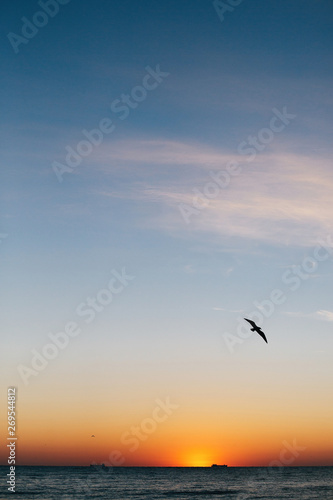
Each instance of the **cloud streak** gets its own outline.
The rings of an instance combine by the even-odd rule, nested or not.
[[[191,225],[196,231],[213,234],[221,238],[237,237],[262,241],[278,245],[293,245],[312,246],[321,235],[333,233],[331,216],[333,209],[333,179],[328,159],[312,155],[300,155],[280,148],[261,153],[253,163],[249,164],[244,157],[198,144],[159,140],[119,141],[109,152],[104,150],[103,158],[98,158],[105,174],[113,172],[114,163],[124,166],[123,176],[135,173],[137,179],[130,187],[117,193],[117,197],[158,204],[167,209],[158,217],[152,213],[152,222],[165,230],[184,231],[184,223],[178,208],[180,203],[192,204],[195,189],[199,190],[210,180],[209,171],[217,172],[225,167],[226,163],[233,160],[239,162],[243,170],[226,188],[221,190],[221,195],[214,199],[194,218]],[[106,189],[98,194],[105,196],[115,196],[114,192]],[[161,177],[160,169],[167,168]],[[152,173],[147,184],[147,175]],[[156,170],[158,175],[154,178]]]
[[[325,310],[318,310],[316,314],[319,319],[320,319],[331,322],[333,321],[333,312]]]
[[[292,312],[292,311],[282,313],[285,315],[291,317],[307,319],[315,319],[324,321],[333,322],[333,312],[325,310],[320,310],[313,313],[308,313],[297,311]]]

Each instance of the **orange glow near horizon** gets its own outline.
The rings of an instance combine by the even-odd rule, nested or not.
[[[64,430],[57,426],[44,423],[37,432],[32,422],[25,422],[18,433],[17,450],[18,465],[88,465],[93,462],[104,463],[115,466],[151,466],[210,467],[213,463],[234,466],[269,466],[271,462],[278,462],[283,456],[288,461],[282,465],[332,465],[333,443],[326,440],[321,435],[314,439],[306,435],[306,429],[296,435],[282,431],[269,434],[247,427],[240,429],[238,435],[229,427],[228,437],[218,436],[218,429],[213,427],[202,432],[198,429],[196,434],[182,432],[182,424],[178,421],[178,426],[169,424],[149,436],[132,452],[128,446],[121,443],[120,434],[113,432],[113,437],[105,428],[104,439],[102,433],[96,433],[96,437],[92,438],[85,428],[75,428]],[[7,464],[6,450],[1,449],[0,464]],[[288,448],[294,443],[303,450],[295,452],[295,456]]]
[[[212,463],[212,456],[214,456],[214,454],[210,452],[204,451],[190,451],[184,455],[183,463],[182,465],[186,467],[207,467],[211,465]]]
[[[231,466],[262,466],[279,465],[282,456],[288,461],[282,464],[288,466],[332,465],[333,447],[307,448],[294,456],[290,450],[281,443],[279,447],[252,447],[241,453],[237,451],[229,453],[216,449],[188,447],[184,442],[177,451],[170,449],[166,442],[157,447],[142,445],[134,454],[120,447],[101,445],[94,447],[89,443],[85,442],[80,444],[50,441],[46,443],[26,443],[23,436],[17,442],[17,465],[71,465],[86,466],[92,463],[104,463],[115,466],[198,467],[210,467],[213,463],[220,464],[227,464]],[[7,465],[6,450],[1,450],[0,464]],[[288,444],[292,446],[293,440],[287,440]],[[298,446],[303,444],[300,440],[296,440]],[[121,460],[117,462],[120,456]]]
[[[51,397],[38,407],[38,417],[35,416],[35,405],[39,394],[32,391],[29,396],[22,396],[19,402],[17,437],[17,465],[88,465],[92,463],[110,463],[114,466],[149,466],[210,467],[213,463],[234,466],[268,466],[272,462],[281,460],[281,456],[287,459],[286,465],[333,465],[333,438],[331,430],[331,418],[322,419],[320,427],[313,424],[318,420],[317,414],[330,414],[330,403],[325,403],[325,407],[313,406],[309,410],[305,403],[294,408],[295,412],[291,414],[290,405],[281,405],[279,398],[273,398],[262,404],[259,399],[254,406],[250,398],[242,394],[236,399],[225,397],[222,402],[206,401],[205,406],[201,405],[202,397],[196,392],[193,400],[186,395],[175,395],[170,399],[176,408],[168,413],[161,411],[154,413],[156,402],[154,397],[140,400],[138,404],[105,401],[102,406],[86,404],[86,397],[77,400],[74,409],[69,405],[59,405],[54,390]],[[4,413],[0,417],[1,441],[6,442],[6,421]],[[294,456],[285,447],[285,441],[290,445],[295,441],[302,450]],[[7,449],[3,446],[0,450],[0,464],[7,464]],[[152,421],[154,414],[161,421]],[[179,404],[188,397],[187,404]],[[244,417],[243,407],[248,411]]]

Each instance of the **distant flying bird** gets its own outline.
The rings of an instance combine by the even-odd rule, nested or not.
[[[90,436],[93,438],[95,438],[95,435]]]
[[[252,328],[251,329],[252,332],[256,331],[264,340],[267,344],[268,342],[264,333],[261,329],[261,328],[256,325],[254,321],[244,318],[247,322],[251,324]]]

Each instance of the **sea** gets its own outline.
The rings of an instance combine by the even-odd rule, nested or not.
[[[7,477],[8,467],[0,467],[0,499],[41,499],[45,500],[62,499],[86,500],[90,499],[121,500],[196,500],[228,500],[252,500],[256,499],[271,500],[293,499],[298,500],[333,500],[333,467],[287,467],[283,468],[247,467],[210,468],[152,467],[117,467],[108,469],[85,467],[41,467],[19,466],[16,470],[16,481],[15,494],[8,491]]]

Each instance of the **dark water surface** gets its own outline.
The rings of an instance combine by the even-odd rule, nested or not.
[[[69,499],[84,500],[88,499],[123,500],[167,500],[214,500],[218,499],[243,500],[257,499],[270,500],[292,499],[303,500],[333,500],[333,467],[316,467],[260,468],[232,467],[225,469],[197,468],[157,468],[143,467],[99,469],[92,470],[88,467],[16,467],[16,493],[9,493],[7,483],[8,467],[0,467],[0,500],[8,497],[27,500],[32,499]]]

